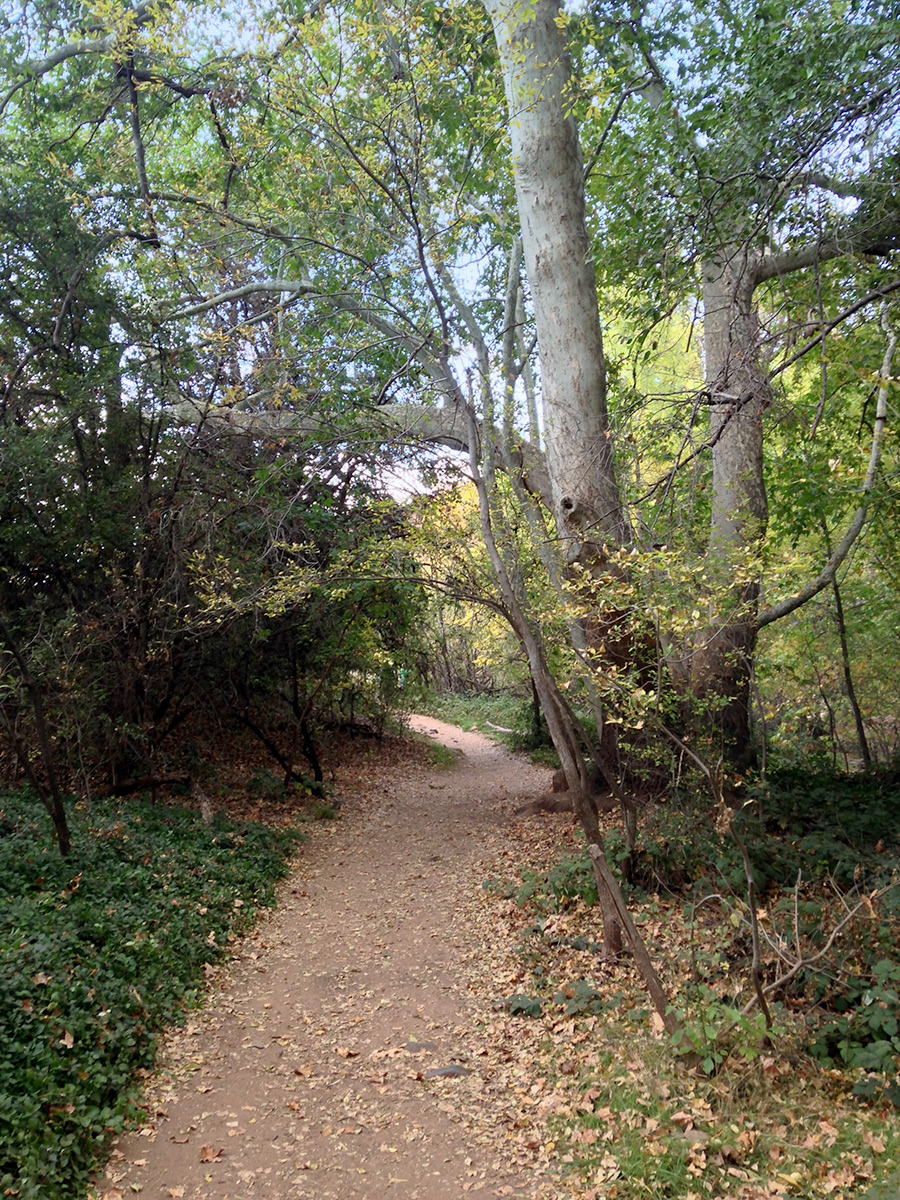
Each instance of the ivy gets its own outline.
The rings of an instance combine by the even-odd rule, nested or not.
[[[203,967],[220,959],[229,942],[275,901],[275,883],[283,876],[300,837],[295,831],[218,821],[210,830],[194,812],[143,803],[98,802],[78,806],[72,818],[73,850],[68,860],[59,858],[44,826],[35,820],[36,802],[29,795],[0,795],[0,1191],[23,1200],[70,1200],[81,1193],[110,1139],[135,1111],[137,1073],[152,1067],[158,1031],[181,1018],[202,992]]]

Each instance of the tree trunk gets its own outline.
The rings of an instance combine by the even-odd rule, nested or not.
[[[507,0],[483,0],[494,27],[508,104],[512,159],[524,263],[531,288],[540,361],[541,392],[545,424],[546,462],[557,532],[568,566],[580,565],[596,577],[621,576],[620,569],[606,565],[610,553],[631,541],[631,532],[617,482],[607,407],[605,362],[595,280],[586,221],[583,162],[575,122],[570,112],[571,68],[558,0],[511,3]],[[584,646],[615,668],[610,676],[624,680],[629,670],[647,665],[648,645],[631,612],[613,595],[608,603],[587,600],[594,612],[580,633]],[[610,771],[619,773],[617,723],[602,720],[598,726],[603,758]],[[569,783],[574,796],[580,785],[574,777]],[[649,658],[655,660],[655,642],[651,639]]]
[[[518,4],[503,0],[485,0],[485,8],[493,23],[507,95],[515,183],[525,265],[531,287],[541,366],[541,385],[546,435],[546,454],[558,531],[564,541],[568,561],[593,560],[604,542],[619,547],[630,535],[615,475],[606,402],[606,378],[595,282],[586,224],[582,158],[574,119],[567,112],[571,70],[558,0],[542,0]]]
[[[744,247],[722,247],[704,266],[704,348],[713,466],[712,505],[708,564],[713,585],[709,625],[693,657],[692,680],[695,696],[708,710],[700,716],[702,725],[715,731],[719,752],[736,767],[746,766],[751,753],[750,694],[759,589],[752,555],[767,526],[767,503],[763,475],[763,414],[771,399],[770,385],[759,361],[759,330],[753,295],[756,284],[755,259]]]

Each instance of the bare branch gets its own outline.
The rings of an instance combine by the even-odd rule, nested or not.
[[[853,908],[849,909],[841,920],[832,930],[824,945],[813,955],[808,958],[801,957],[797,959],[791,969],[765,986],[764,991],[767,996],[773,995],[782,989],[803,970],[809,968],[822,960],[831,949],[837,939],[846,927],[863,908],[870,908],[873,901],[881,898],[895,888],[897,884],[892,884],[875,892],[870,896],[865,896]],[[748,1015],[756,1005],[758,999],[754,995],[741,1012],[743,1016]]]
[[[273,292],[296,296],[303,295],[316,295],[320,294],[313,284],[307,281],[263,280],[246,284],[234,289],[212,295],[185,307],[177,309],[171,313],[167,319],[171,321],[185,319],[196,316],[215,308],[255,294]]]

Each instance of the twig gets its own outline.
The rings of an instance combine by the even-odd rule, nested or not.
[[[766,996],[775,994],[800,973],[800,971],[816,964],[828,953],[839,935],[861,909],[871,905],[872,901],[881,898],[900,885],[892,884],[875,892],[859,901],[832,930],[826,942],[820,951],[808,958],[802,958],[784,975],[775,980],[763,989]],[[757,1001],[754,996],[742,1011],[741,1015],[746,1015],[751,1012]]]

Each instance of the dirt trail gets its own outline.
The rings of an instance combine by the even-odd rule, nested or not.
[[[515,797],[539,792],[548,774],[519,761],[481,736],[426,718],[412,718],[412,726],[460,752],[460,763],[450,770],[421,769],[346,803],[340,823],[319,827],[283,890],[278,911],[244,942],[201,1015],[172,1037],[166,1048],[154,1123],[120,1140],[98,1196],[201,1197],[217,1200],[268,1198],[455,1200],[470,1194],[535,1200],[554,1193],[507,1136],[511,1105],[494,1080],[491,1056],[477,1029],[478,1003],[467,989],[466,964],[475,934],[459,916],[472,889],[477,860],[500,837]]]

